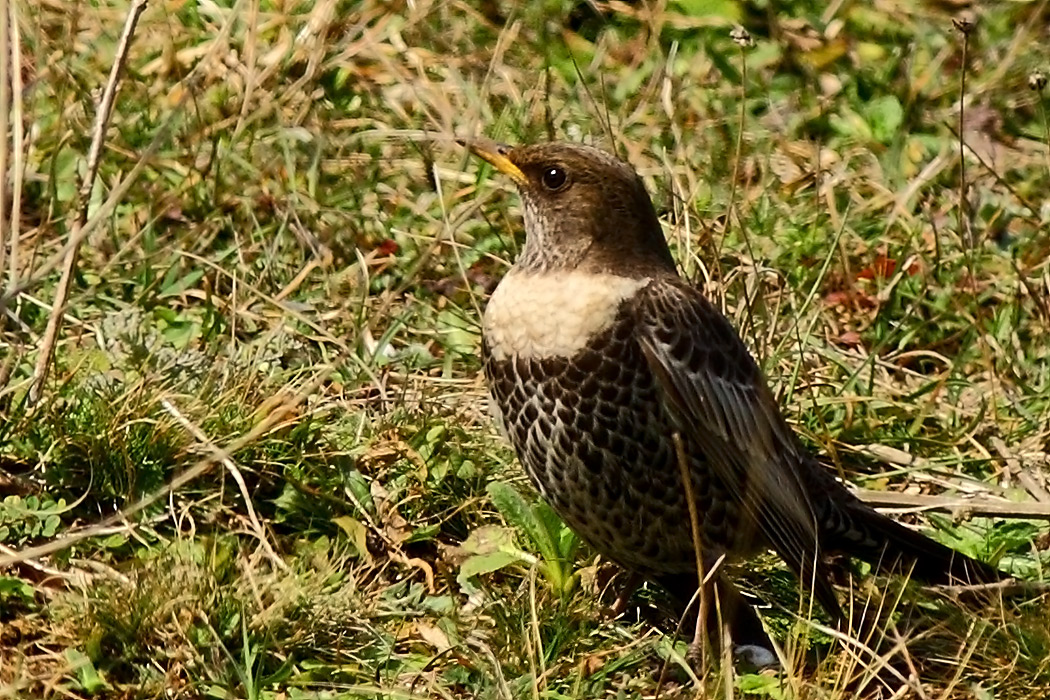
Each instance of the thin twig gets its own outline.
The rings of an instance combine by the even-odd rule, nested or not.
[[[8,26],[10,14],[0,9],[0,229],[6,218],[6,193],[8,189],[7,175],[8,171],[8,157],[10,150],[7,138],[10,109],[10,84],[7,78],[9,74],[9,60],[13,47]],[[5,240],[0,235],[0,289],[3,288],[4,269],[6,254]],[[5,315],[0,314],[0,329],[3,329]],[[10,246],[16,246],[16,237],[12,233]],[[13,275],[8,284],[13,284]]]
[[[746,119],[747,97],[747,77],[746,42],[750,42],[750,37],[744,30],[740,29],[744,34],[734,35],[734,41],[739,36],[739,41],[741,61],[741,101],[739,117],[737,127],[736,141],[734,149],[733,166],[730,184],[730,192],[725,217],[725,229],[722,241],[728,234],[732,225],[732,219],[735,208],[740,161],[742,150],[743,133]],[[741,222],[741,228],[751,256],[750,245],[746,231]]]
[[[967,211],[965,160],[963,137],[965,120],[966,82],[969,36],[969,24],[964,21],[956,22],[956,26],[963,35],[962,50],[960,95],[958,121],[958,150],[960,162],[958,214],[958,225],[959,233],[968,248],[972,248],[974,244],[969,226]]]
[[[139,19],[147,4],[147,0],[132,0],[117,48],[113,64],[97,110],[87,161],[87,169],[78,192],[79,209],[77,218],[70,232],[70,238],[74,238],[87,223],[92,190],[96,179],[103,142],[132,39]],[[32,405],[39,401],[43,385],[48,374],[78,258],[79,245],[74,245],[66,254],[61,278],[56,289],[53,308],[41,343],[27,402]]]
[[[76,569],[72,571],[65,571],[50,567],[38,561],[34,558],[24,558],[19,561],[23,565],[47,576],[80,584],[87,584],[93,581],[96,575],[82,570]],[[17,551],[6,545],[0,542],[0,554],[9,556],[18,555]]]
[[[1010,578],[1006,580],[980,584],[956,585],[944,585],[930,586],[935,590],[957,596],[980,593],[995,592],[1005,596],[1033,593],[1043,593],[1050,592],[1050,582],[1040,581],[1025,581]]]
[[[1050,492],[1036,477],[1033,473],[1023,462],[1020,456],[1013,454],[1010,449],[1002,439],[993,435],[990,439],[992,445],[1004,460],[1008,472],[1017,478],[1018,482],[1023,486],[1030,496],[1038,502],[1050,504]]]
[[[8,3],[9,13],[10,72],[1,74],[10,75],[12,99],[10,103],[11,117],[10,123],[12,135],[11,142],[11,203],[8,229],[11,248],[9,284],[14,285],[20,276],[19,263],[21,201],[23,193],[24,161],[25,156],[24,143],[23,96],[21,50],[21,43],[17,13],[18,3]],[[0,228],[4,218],[0,215]],[[0,133],[7,134],[5,130]]]

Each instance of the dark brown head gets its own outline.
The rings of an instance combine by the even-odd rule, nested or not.
[[[517,267],[532,270],[581,270],[635,276],[674,272],[675,267],[648,194],[641,179],[631,166],[609,154],[589,146],[552,142],[514,148],[489,141],[474,141],[469,144],[473,152],[513,179],[522,197],[526,231],[526,243]]]

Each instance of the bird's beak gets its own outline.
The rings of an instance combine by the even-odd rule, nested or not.
[[[467,141],[460,141],[474,154],[493,165],[498,171],[507,175],[519,186],[525,186],[528,181],[521,169],[510,160],[509,155],[513,149],[509,146],[488,139],[480,138]]]

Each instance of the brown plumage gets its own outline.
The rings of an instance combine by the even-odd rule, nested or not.
[[[472,150],[516,181],[523,203],[527,242],[519,259],[495,291],[486,310],[483,328],[484,369],[493,397],[519,459],[540,493],[579,535],[604,556],[632,571],[685,592],[695,589],[695,558],[686,501],[672,435],[681,435],[700,518],[705,560],[712,562],[723,553],[736,558],[768,547],[776,551],[833,617],[842,615],[823,560],[832,551],[861,558],[883,569],[904,569],[928,583],[994,581],[1002,575],[991,567],[956,552],[873,511],[829,475],[804,448],[782,416],[760,370],[731,324],[699,291],[679,277],[645,187],[632,167],[592,147],[554,143],[512,148],[488,142],[474,142]],[[765,639],[750,610],[740,608],[737,637],[760,643]],[[719,581],[728,602],[740,603],[726,580]]]

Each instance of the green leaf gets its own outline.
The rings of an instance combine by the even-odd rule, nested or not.
[[[494,504],[504,518],[513,526],[525,532],[531,543],[540,553],[544,559],[555,560],[558,556],[558,550],[547,526],[538,512],[529,506],[518,491],[505,482],[493,482],[488,485],[487,491]]]
[[[510,565],[520,563],[533,564],[537,560],[515,546],[512,532],[506,528],[495,526],[482,526],[471,533],[461,546],[462,550],[472,555],[465,560],[461,566],[457,581],[464,593],[470,595],[480,591],[470,580],[473,576],[498,570]]]
[[[783,696],[782,681],[778,676],[750,673],[737,676],[736,686],[744,695],[755,695],[770,698],[774,700],[782,700]]]
[[[476,354],[479,340],[477,324],[466,319],[462,311],[451,309],[446,309],[438,313],[437,322],[438,332],[447,351],[453,353],[471,357]]]
[[[505,551],[496,551],[488,554],[476,555],[470,557],[461,565],[457,580],[462,591],[470,596],[480,591],[470,580],[474,576],[493,572],[514,564],[524,561],[517,553]]]
[[[4,601],[11,598],[16,598],[20,599],[24,602],[30,602],[34,600],[34,591],[33,587],[21,579],[16,577],[6,576],[0,576],[0,601]]]
[[[365,510],[367,514],[373,517],[378,517],[378,513],[376,509],[374,501],[371,495],[371,489],[368,481],[360,471],[354,469],[347,472],[346,485],[346,489],[354,499],[355,503]]]
[[[404,544],[434,540],[440,531],[440,526],[435,524],[415,528],[404,540]]]
[[[576,536],[547,503],[540,501],[533,505],[532,509],[538,521],[543,527],[552,547],[552,558],[565,559],[575,551],[576,543]]]
[[[473,530],[460,547],[465,553],[473,555],[481,555],[499,551],[519,551],[515,545],[513,532],[507,528],[498,526],[486,525]]]
[[[869,122],[849,107],[843,106],[838,114],[830,114],[829,119],[829,124],[836,133],[849,138],[860,141],[869,141],[874,137]]]
[[[67,648],[65,652],[65,658],[76,674],[77,681],[83,691],[90,695],[94,694],[108,687],[108,685],[98,672],[89,658],[77,649]]]
[[[874,139],[885,144],[891,143],[896,136],[903,122],[903,109],[897,97],[893,95],[884,95],[868,103],[864,111]]]
[[[204,269],[198,268],[197,270],[193,270],[166,285],[158,296],[160,298],[177,296],[190,289],[204,276]]]
[[[716,20],[716,24],[728,24],[732,22],[739,22],[742,15],[740,4],[737,0],[674,0],[673,5],[683,14],[696,19],[707,19]]]

